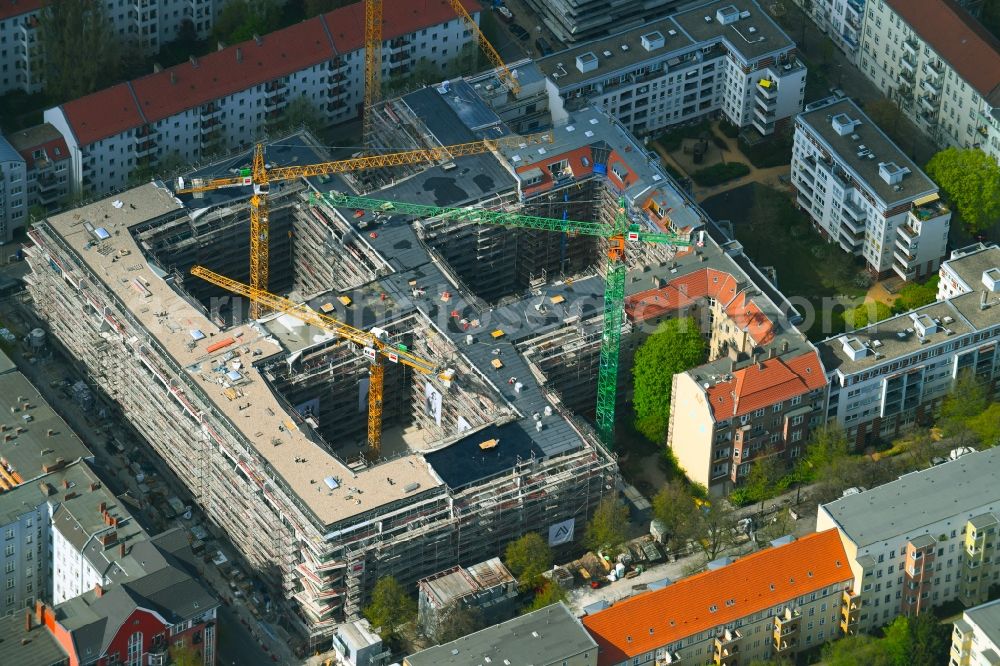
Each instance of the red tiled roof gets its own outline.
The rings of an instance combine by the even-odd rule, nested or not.
[[[539,182],[523,188],[526,195],[535,194],[552,188],[554,180],[549,165],[565,160],[576,179],[582,178],[590,174],[593,169],[593,155],[589,145],[563,153],[545,153],[544,156],[539,156],[539,161],[529,164],[525,164],[515,169],[516,173],[521,174],[537,169],[542,172],[542,177]]]
[[[734,372],[731,380],[718,383],[705,390],[716,421],[728,420],[803,394],[826,385],[826,380],[816,352],[811,351],[792,358],[779,357],[763,360],[760,365],[753,364]]]
[[[46,0],[0,0],[0,21],[40,9],[46,2]]]
[[[143,121],[134,100],[129,84],[123,83],[63,104],[62,108],[79,145],[85,145],[141,125]]]
[[[805,537],[786,545],[767,549],[747,556],[725,567],[682,579],[659,590],[647,592],[616,603],[610,608],[585,617],[581,621],[599,645],[598,666],[610,666],[707,630],[713,629],[827,587],[852,580],[852,573],[837,530],[832,529]]]
[[[607,178],[620,189],[623,190],[635,183],[637,179],[635,172],[630,168],[626,160],[616,151],[612,151],[608,157],[607,166]],[[612,167],[619,165],[625,172],[624,180],[618,177]]]
[[[18,151],[25,160],[27,169],[30,170],[34,168],[35,160],[32,153],[36,150],[43,150],[46,158],[52,162],[58,162],[64,160],[69,159],[69,153],[67,145],[64,139],[61,137],[46,142],[40,145]]]
[[[79,143],[85,145],[145,124],[157,121],[247,88],[279,78],[362,47],[364,26],[362,3],[357,3],[263,36],[260,44],[250,40],[207,55],[197,60],[197,66],[189,62],[121,84],[63,104],[62,108]],[[385,4],[383,19],[383,39],[388,40],[456,18],[447,0],[395,0]],[[482,9],[476,0],[461,0],[471,14]]]
[[[992,104],[1000,103],[1000,42],[987,31],[965,11],[949,0],[885,0],[887,4],[967,82],[984,97],[991,98]]]

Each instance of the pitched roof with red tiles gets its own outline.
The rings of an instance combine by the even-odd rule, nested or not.
[[[351,5],[265,35],[259,41],[250,40],[204,56],[194,63],[188,62],[92,94],[63,104],[62,109],[80,145],[85,145],[176,114],[234,93],[293,73],[362,47],[364,27],[362,2]],[[383,39],[388,40],[456,18],[448,0],[410,0],[386,3],[383,16]],[[461,0],[471,14],[482,9],[476,0]]]
[[[711,405],[716,422],[734,418],[804,394],[825,385],[826,379],[816,351],[810,351],[792,358],[780,357],[771,358],[735,371],[731,380],[720,382],[705,390]]]
[[[887,4],[967,82],[994,105],[1000,104],[1000,42],[964,10],[950,0],[885,0]]]
[[[66,142],[61,133],[52,124],[44,123],[43,124],[12,132],[5,137],[26,162],[27,169],[31,170],[35,165],[35,152],[41,150],[44,155],[44,159],[54,162],[65,160],[70,157]]]
[[[833,529],[810,535],[786,545],[759,551],[724,567],[680,580],[662,589],[644,593],[616,603],[608,609],[583,618],[582,622],[599,645],[598,666],[610,666],[697,634],[791,601],[800,596],[852,580],[852,573],[837,530]]]
[[[584,146],[564,153],[545,153],[544,157],[540,156],[538,161],[530,164],[525,164],[515,169],[516,173],[523,175],[535,169],[541,171],[542,176],[539,182],[523,187],[525,195],[531,195],[551,189],[554,184],[554,178],[549,165],[565,160],[574,177],[580,179],[593,172],[593,158],[591,146]]]
[[[46,4],[46,0],[0,0],[0,20],[11,18],[30,12],[36,11]]]

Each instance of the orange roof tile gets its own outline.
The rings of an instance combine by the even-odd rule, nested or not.
[[[43,5],[47,4],[47,0],[0,0],[0,20],[7,19],[40,9]]]
[[[731,419],[794,397],[801,395],[825,385],[826,380],[816,352],[812,351],[790,358],[778,357],[762,361],[760,365],[754,364],[734,372],[731,380],[717,383],[706,390],[716,422]]]
[[[644,593],[616,603],[610,608],[582,618],[583,624],[599,645],[598,666],[609,666],[667,645],[692,635],[721,626],[760,611],[786,603],[802,595],[852,580],[852,573],[837,530],[833,529],[810,535],[786,545],[767,549],[747,556],[727,566],[680,580],[662,589]]]
[[[364,28],[362,3],[356,3],[262,36],[260,44],[250,40],[207,55],[197,60],[197,66],[188,62],[62,104],[62,109],[79,144],[85,145],[164,118],[329,60],[335,56],[362,48]],[[389,40],[456,18],[448,0],[408,0],[385,3],[383,18],[383,39]],[[482,9],[477,0],[461,0],[471,14]]]
[[[607,177],[618,189],[623,190],[637,182],[637,175],[629,166],[626,160],[616,151],[612,151],[609,156],[607,162]],[[617,165],[624,173],[624,179],[618,177],[613,168]]]
[[[542,180],[522,189],[526,195],[536,194],[549,189],[553,186],[554,179],[548,165],[566,160],[574,178],[582,178],[590,174],[593,169],[593,158],[591,146],[584,146],[573,150],[556,154],[547,152],[538,156],[537,161],[527,163],[527,157],[522,154],[522,158],[526,163],[516,168],[516,173],[522,174],[538,168],[542,173]]]

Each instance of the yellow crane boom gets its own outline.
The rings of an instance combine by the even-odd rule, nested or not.
[[[310,307],[226,277],[201,266],[193,266],[191,274],[232,293],[249,298],[253,304],[259,304],[263,307],[293,316],[308,324],[329,332],[362,347],[363,352],[370,362],[369,386],[368,443],[373,459],[378,459],[381,451],[381,429],[384,383],[384,370],[383,359],[408,366],[423,374],[430,374],[437,371],[436,365],[413,354],[401,346],[388,343],[388,334],[380,329],[374,329],[370,332],[355,328],[321,313],[314,311]]]
[[[381,98],[382,38],[382,0],[365,0],[365,83],[363,112],[363,144],[367,150],[371,150],[374,139],[374,120],[373,116],[374,106]]]
[[[515,96],[520,90],[520,86],[516,78],[506,65],[498,53],[480,29],[478,25],[465,8],[460,0],[448,0],[454,10],[468,25],[477,39],[481,50],[496,70],[499,77],[508,87]]]

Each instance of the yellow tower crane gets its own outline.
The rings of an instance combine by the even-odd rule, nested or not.
[[[189,186],[179,179],[176,194],[189,194],[231,187],[253,186],[253,193],[250,199],[250,287],[263,293],[268,286],[269,268],[269,225],[267,195],[270,182],[293,180],[297,178],[336,174],[367,169],[407,165],[484,153],[504,147],[536,144],[553,141],[552,133],[547,132],[528,135],[513,135],[441,147],[365,156],[330,162],[309,165],[267,168],[263,143],[256,144],[251,168],[241,170],[240,175],[207,180],[193,179]],[[259,318],[264,312],[258,301],[252,299],[250,317]]]
[[[374,139],[374,105],[381,99],[382,35],[382,0],[365,0],[365,84],[363,108],[363,144],[368,151],[372,150]]]
[[[465,8],[460,0],[448,0],[454,10],[467,24],[476,37],[481,50],[495,69],[501,81],[507,85],[513,95],[517,95],[520,90],[520,86],[515,76],[506,65],[498,53],[480,29],[478,25]]]
[[[314,311],[310,307],[223,276],[201,266],[191,268],[191,274],[232,293],[249,298],[254,303],[260,303],[263,307],[290,315],[308,324],[332,333],[361,347],[370,364],[368,419],[368,446],[373,461],[381,455],[381,429],[383,402],[384,370],[383,359],[408,366],[425,375],[438,372],[438,368],[432,363],[412,354],[402,345],[394,345],[389,342],[387,332],[378,328],[366,331],[352,327],[324,314]]]

